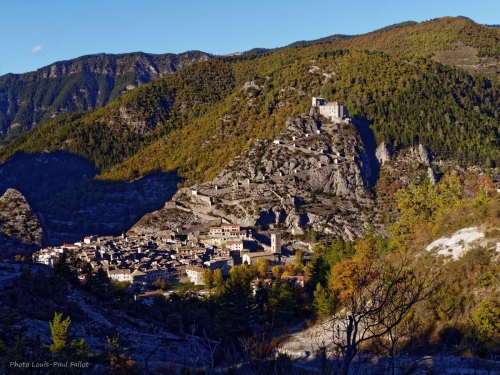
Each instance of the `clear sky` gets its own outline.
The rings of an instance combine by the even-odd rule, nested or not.
[[[310,40],[334,34],[362,34],[392,24],[409,20],[422,21],[444,16],[466,16],[481,24],[500,24],[500,0],[346,0],[342,1],[320,0],[138,0],[4,0],[0,6],[0,75],[32,71],[56,61],[65,60],[88,54],[101,53],[120,53],[140,51],[152,53],[178,53],[195,49],[216,54],[223,54],[248,50],[254,47],[278,47],[300,40]]]

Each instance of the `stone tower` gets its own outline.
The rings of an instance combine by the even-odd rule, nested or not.
[[[275,254],[281,254],[281,233],[279,232],[274,232],[276,233],[271,233],[271,252]]]

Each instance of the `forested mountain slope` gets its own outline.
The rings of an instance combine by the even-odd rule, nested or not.
[[[444,64],[461,67],[472,73],[477,72],[493,77],[499,77],[500,37],[500,29],[475,23],[471,20],[463,17],[445,17],[419,23],[405,23],[404,26],[378,30],[358,37],[349,39],[338,44],[339,48],[364,49],[371,51],[383,51],[391,55],[409,58],[414,57],[433,57]]]
[[[33,72],[22,74],[8,74],[0,77],[0,142],[8,142],[32,127],[56,115],[96,109],[101,107],[127,91],[190,64],[214,57],[211,55],[196,51],[176,55],[172,54],[155,55],[143,53],[133,53],[117,55],[104,54],[85,56],[73,60],[58,62]],[[370,33],[358,36],[334,35],[310,41],[299,41],[284,47],[272,49],[255,48],[244,53],[245,57],[253,58],[257,55],[268,55],[292,48],[302,49],[309,46],[335,45],[337,49],[364,49],[372,51],[381,51],[401,57],[431,57],[447,65],[462,67],[471,73],[478,72],[493,78],[498,75],[498,65],[500,29],[477,24],[471,20],[461,17],[453,18],[447,17],[420,23],[412,22],[404,22],[386,27]]]
[[[101,54],[85,56],[70,60],[57,62],[33,72],[21,74],[7,74],[0,77],[0,141],[8,141],[34,126],[56,115],[97,109],[112,101],[125,92],[157,78],[176,71],[181,68],[196,62],[209,59],[211,55],[196,50],[180,54],[149,54],[140,52],[116,55],[110,54]]]
[[[463,68],[471,73],[482,73],[494,78],[499,75],[500,39],[500,29],[494,25],[485,25],[479,24],[466,17],[444,17],[419,23],[412,21],[403,22],[392,25],[361,35],[334,35],[310,41],[299,41],[284,47],[302,47],[327,43],[334,44],[339,48],[352,49],[361,49],[371,51],[383,51],[390,54],[408,58],[415,57],[431,57],[444,64]],[[259,54],[273,52],[283,48],[268,49],[256,48],[244,53],[247,54]]]
[[[240,53],[232,54],[235,55],[245,55],[250,56],[254,55],[267,54],[291,47],[303,47],[320,44],[329,43],[329,44],[338,42],[352,38],[357,37],[353,35],[337,34],[313,40],[303,40],[294,42],[288,45],[283,47],[271,48],[254,48],[250,50]]]
[[[119,98],[102,109],[88,113],[70,114],[56,117],[17,138],[1,151],[6,157],[18,150],[33,152],[62,149],[84,157],[92,161],[99,170],[105,170],[133,155],[142,147],[153,139],[188,124],[195,118],[206,111],[211,104],[218,101],[234,89],[234,79],[229,65],[216,61],[207,61],[183,69],[180,74],[172,74],[136,89]]]
[[[307,55],[298,57],[294,48],[278,55],[283,61],[275,71],[262,73],[252,81],[260,88],[246,89],[242,88],[217,106],[213,111],[185,127],[158,141],[114,169],[106,177],[123,179],[138,172],[142,174],[157,170],[179,169],[182,176],[199,180],[210,179],[229,161],[257,138],[271,139],[283,129],[286,119],[309,110],[311,96],[320,95],[347,105],[350,115],[369,120],[377,142],[387,141],[397,149],[422,143],[430,147],[434,154],[446,158],[457,158],[466,163],[488,165],[500,162],[498,146],[499,106],[499,86],[484,78],[473,78],[462,71],[447,67],[428,59],[417,59],[410,63],[384,55],[363,52],[335,51],[317,52],[312,48],[299,51]]]
[[[379,30],[342,42],[346,48],[364,48],[374,51],[383,51],[397,54],[401,56],[425,56],[430,57],[435,51],[453,48],[453,44],[459,42],[478,49],[480,57],[500,57],[500,48],[498,44],[500,36],[500,29],[479,24],[471,20],[461,17],[445,17],[419,23]]]
[[[258,138],[271,139],[283,129],[286,119],[309,111],[311,96],[323,96],[347,105],[350,115],[370,122],[377,142],[387,141],[397,149],[423,143],[436,155],[445,158],[456,158],[470,164],[493,165],[500,163],[500,152],[498,148],[499,107],[499,85],[483,76],[472,77],[462,70],[452,68],[422,57],[409,60],[379,52],[363,52],[336,49],[336,45],[322,44],[301,48],[289,48],[266,56],[228,57],[195,64],[176,73],[159,79],[127,94],[102,109],[88,114],[57,117],[25,134],[0,151],[3,161],[20,149],[29,153],[62,149],[92,160],[104,178],[128,180],[159,170],[165,171],[178,170],[180,176],[196,180],[207,180],[215,176],[226,164]]]

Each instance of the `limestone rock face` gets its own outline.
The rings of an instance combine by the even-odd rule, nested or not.
[[[39,249],[42,245],[43,239],[43,232],[41,224],[36,214],[29,205],[25,197],[17,189],[7,189],[5,193],[0,197],[0,256],[11,258],[16,254],[27,255],[32,251]]]
[[[379,161],[382,166],[385,162],[390,161],[391,157],[391,151],[390,146],[387,142],[383,142],[377,147],[376,152],[376,157]]]
[[[290,211],[289,211],[284,222],[285,227],[290,228],[295,228],[304,226],[309,220],[307,216],[308,215],[302,214],[302,215],[293,210],[292,210]]]
[[[341,130],[338,125],[330,124],[324,127],[317,118],[305,114],[300,117],[288,118],[287,126],[274,142],[259,139],[252,148],[238,157],[212,181],[216,184],[221,185],[228,184],[230,180],[243,180],[247,179],[259,181],[271,180],[278,184],[279,177],[295,177],[306,181],[312,191],[320,190],[328,194],[350,195],[358,189],[368,186],[367,176],[371,174],[371,166],[368,160],[368,156],[360,139],[353,127],[343,124]]]
[[[315,117],[304,115],[300,117],[291,117],[287,119],[286,127],[283,131],[278,138],[286,139],[293,136],[300,137],[305,137],[306,134],[313,135],[311,134],[316,134],[321,124]]]
[[[312,106],[309,113],[310,116],[318,117],[320,116],[319,107],[317,106]]]
[[[429,166],[433,159],[433,157],[431,153],[426,147],[421,144],[419,146],[419,153],[420,161],[424,164]]]
[[[251,89],[260,90],[260,86],[255,83],[255,81],[251,80],[253,81],[249,81],[244,84],[243,89],[243,90],[247,91],[245,90]]]
[[[433,169],[430,167],[428,167],[428,175],[430,182],[432,186],[435,186],[437,182],[437,176]]]

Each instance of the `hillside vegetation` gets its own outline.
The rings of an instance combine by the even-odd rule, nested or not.
[[[403,27],[392,27],[388,29],[383,29],[341,42],[342,48],[361,48],[373,51],[382,51],[404,57],[418,56],[423,57],[431,57],[437,51],[445,49],[452,49],[459,43],[478,49],[478,57],[500,57],[500,32],[498,28],[481,25],[462,17],[445,17],[424,22],[403,24]]]
[[[435,187],[426,180],[398,191],[396,198],[398,203],[397,220],[389,229],[388,239],[370,232],[353,243],[335,240],[331,243],[315,247],[310,266],[309,288],[314,289],[314,306],[319,319],[327,319],[337,324],[342,335],[324,333],[326,353],[334,358],[336,349],[343,348],[340,357],[343,370],[350,366],[349,352],[365,351],[386,356],[393,372],[387,369],[381,373],[405,373],[409,366],[415,366],[423,355],[455,355],[476,358],[480,357],[493,358],[499,347],[498,329],[500,306],[498,287],[499,256],[497,251],[498,233],[499,197],[491,181],[485,175],[450,173]],[[447,237],[455,231],[470,227],[480,227],[485,236],[482,242],[472,247],[456,260],[452,260],[450,248],[448,254],[440,257],[424,248],[436,238]],[[398,323],[402,305],[395,306],[409,296],[415,297],[425,295]],[[321,342],[319,337],[312,338],[305,332],[302,348]],[[384,291],[394,287],[398,288],[401,298],[394,302]],[[346,324],[347,317],[352,317],[353,328],[360,336],[351,336]],[[409,360],[406,364],[390,362],[403,355]],[[458,370],[444,368],[437,373],[453,373]],[[285,346],[297,350],[293,341]],[[495,362],[483,365],[495,368]],[[392,282],[394,277],[399,278],[396,286]],[[366,329],[366,321],[373,325]],[[384,284],[384,288],[378,288],[379,283]],[[387,333],[377,338],[379,332]],[[436,360],[435,365],[445,365]],[[430,294],[423,291],[429,287]],[[369,301],[366,305],[359,300]]]
[[[173,74],[132,91],[103,108],[93,112],[64,115],[52,119],[17,138],[1,151],[6,158],[19,150],[31,153],[47,150],[64,150],[84,157],[92,161],[98,169],[104,170],[135,154],[139,149],[152,140],[175,129],[184,126],[206,111],[210,104],[218,101],[234,88],[234,79],[228,66],[216,61],[208,61],[194,66],[185,68],[181,74]]]

